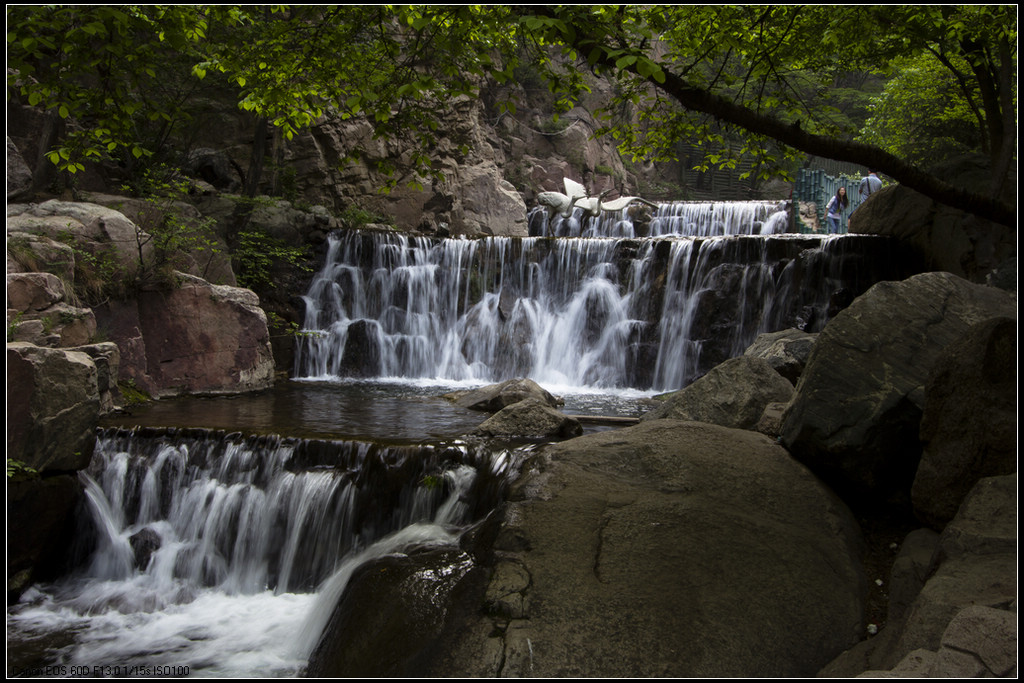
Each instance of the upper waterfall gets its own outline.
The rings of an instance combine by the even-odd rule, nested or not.
[[[732,235],[767,235],[785,233],[789,223],[788,202],[779,200],[722,202],[704,201],[697,202],[681,201],[661,203],[654,209],[644,203],[634,203],[617,210],[603,212],[598,216],[588,215],[582,208],[576,207],[570,215],[552,214],[538,207],[529,213],[528,222],[531,236],[634,238],[639,237],[676,236],[702,237]]]

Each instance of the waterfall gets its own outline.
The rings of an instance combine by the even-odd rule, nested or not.
[[[329,442],[187,430],[107,430],[101,432],[90,469],[80,475],[87,493],[92,553],[69,578],[48,589],[34,588],[8,621],[9,634],[26,639],[70,640],[50,655],[68,673],[95,675],[94,665],[117,664],[122,672],[155,666],[174,667],[178,675],[293,675],[300,672],[319,635],[324,610],[334,606],[349,574],[364,561],[420,543],[450,545],[458,541],[459,531],[487,513],[501,499],[512,456],[461,444],[390,447],[358,442]]]
[[[834,294],[840,291],[860,293],[876,281],[900,276],[898,260],[886,255],[882,238],[777,234],[787,215],[778,202],[662,204],[650,224],[657,237],[607,237],[436,239],[378,232],[347,232],[330,235],[328,256],[305,297],[306,317],[296,356],[295,377],[328,380],[350,377],[488,383],[523,376],[564,392],[575,389],[665,391],[682,388],[715,365],[742,352],[758,334],[794,326],[815,333],[826,323]],[[627,211],[582,222],[588,226],[633,235]],[[531,214],[531,224],[548,225],[542,210]]]
[[[789,216],[786,201],[764,201],[696,202],[678,201],[659,204],[652,213],[646,205],[634,204],[618,211],[605,211],[598,217],[586,216],[582,209],[576,208],[570,217],[557,216],[552,220],[546,220],[545,210],[534,210],[528,218],[531,236],[568,237],[599,237],[626,238],[667,236],[671,235],[698,237],[733,235],[766,235],[786,232]]]

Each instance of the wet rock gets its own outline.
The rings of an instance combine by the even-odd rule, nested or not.
[[[463,617],[465,611],[477,605],[482,586],[480,572],[466,553],[453,549],[428,549],[406,555],[391,555],[370,562],[356,570],[324,631],[324,635],[311,657],[306,673],[307,677],[406,677],[423,675],[422,661],[435,655],[436,645]],[[474,600],[464,600],[468,596],[476,596]]]
[[[506,407],[529,398],[535,398],[552,407],[561,406],[561,401],[545,390],[532,380],[523,378],[518,378],[464,392],[455,392],[445,395],[448,399],[465,408],[488,412],[496,412]]]
[[[742,356],[724,362],[684,389],[667,397],[664,403],[641,417],[643,421],[668,418],[698,421],[742,429],[754,429],[769,403],[787,403],[793,395],[793,387],[788,380],[774,370],[768,361],[750,356]]]
[[[375,321],[357,320],[348,326],[344,350],[339,365],[339,373],[345,376],[364,377],[374,377],[379,375],[382,357],[382,343],[380,326]]]
[[[134,534],[130,537],[129,541],[134,554],[135,562],[135,566],[141,570],[145,570],[153,553],[161,547],[161,540],[158,534],[151,529],[145,528]]]
[[[569,438],[582,435],[583,429],[578,419],[566,415],[553,408],[545,401],[534,398],[526,398],[502,409],[480,425],[472,433],[478,436],[505,438],[537,439],[558,438]]]

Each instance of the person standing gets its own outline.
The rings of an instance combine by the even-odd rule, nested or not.
[[[839,234],[841,229],[842,212],[847,208],[849,202],[845,186],[840,186],[837,190],[836,194],[831,198],[826,207],[826,217],[829,234]]]
[[[869,196],[882,188],[883,184],[876,171],[870,170],[868,175],[861,180],[859,187],[860,202],[863,203]]]

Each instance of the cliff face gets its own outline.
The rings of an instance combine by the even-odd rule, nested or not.
[[[462,98],[444,105],[443,127],[433,132],[434,141],[425,151],[431,171],[428,178],[415,172],[414,149],[400,130],[391,139],[375,138],[368,122],[327,117],[287,141],[271,126],[261,125],[228,101],[212,102],[188,132],[189,140],[170,144],[184,171],[201,185],[221,193],[241,194],[244,188],[256,188],[256,194],[280,197],[298,206],[322,206],[339,217],[355,211],[404,230],[458,234],[527,235],[526,214],[539,191],[562,191],[562,176],[584,183],[594,194],[612,187],[625,194],[639,194],[663,174],[653,167],[627,170],[611,139],[593,139],[598,123],[593,114],[608,97],[595,85],[595,94],[555,122],[545,102],[531,102],[524,89],[503,93],[485,89],[478,98]],[[16,172],[8,174],[8,197],[21,201],[35,200],[22,194],[31,184],[33,164],[39,153],[41,119],[33,109],[9,102],[8,155]],[[104,193],[119,193],[124,169],[100,165],[74,176],[75,190]],[[499,113],[496,101],[513,96],[518,102],[516,113]]]
[[[611,188],[636,195],[641,179],[627,170],[610,140],[592,140],[597,123],[589,109],[578,107],[553,124],[550,113],[528,107],[500,115],[486,104],[487,96],[475,99],[465,98],[450,104],[451,113],[428,152],[432,174],[426,178],[412,170],[409,149],[393,140],[374,139],[368,123],[326,119],[289,141],[269,140],[276,162],[264,172],[262,186],[270,188],[277,185],[281,193],[302,203],[322,205],[339,214],[353,207],[382,217],[400,229],[461,235],[527,235],[526,214],[539,191],[562,191],[563,175],[584,183],[595,193]],[[224,150],[236,165],[242,164],[250,146],[244,143]],[[359,158],[349,158],[358,148]],[[286,169],[284,177],[275,169]]]

